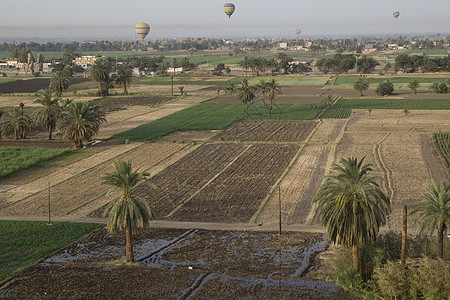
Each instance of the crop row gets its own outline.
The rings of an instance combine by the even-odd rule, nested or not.
[[[358,109],[412,109],[435,110],[450,110],[450,101],[447,99],[392,99],[385,98],[381,99],[342,99],[339,103],[339,107],[343,108]]]
[[[416,80],[420,82],[418,83],[430,83],[442,81],[446,80],[441,77],[404,77],[382,78],[376,78],[366,77],[370,84],[378,84],[388,79],[393,83],[408,83],[413,80]],[[353,84],[356,80],[360,78],[358,75],[358,77],[354,76],[342,77],[344,76],[340,76],[335,79],[334,84],[334,85],[347,84]]]
[[[345,119],[350,117],[351,113],[351,109],[349,108],[336,108],[332,107],[323,111],[319,116],[321,118],[330,118]]]
[[[446,133],[442,133],[440,132],[438,133],[434,133],[433,135],[433,139],[435,147],[441,157],[442,157],[446,167],[450,174],[450,134]]]

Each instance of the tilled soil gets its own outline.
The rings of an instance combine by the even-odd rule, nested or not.
[[[6,94],[17,93],[34,93],[41,89],[48,88],[50,82],[50,78],[35,78],[33,79],[23,80],[4,83],[0,84],[0,93]],[[71,85],[92,80],[89,78],[71,77],[69,83]]]
[[[315,257],[322,250],[326,243],[322,234],[314,233],[285,233],[281,235],[271,232],[245,232],[169,229],[153,229],[141,230],[134,237],[134,248],[136,264],[132,266],[113,263],[124,255],[125,242],[123,233],[111,235],[102,229],[76,242],[36,265],[20,273],[0,289],[0,298],[57,299],[227,299],[249,298],[277,299],[358,299],[341,290],[331,283],[304,279],[308,272],[317,267]]]

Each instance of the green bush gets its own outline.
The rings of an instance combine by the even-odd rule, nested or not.
[[[381,96],[390,95],[391,95],[394,90],[394,86],[392,82],[390,80],[386,80],[378,85],[376,89],[376,93]]]
[[[448,93],[448,87],[446,83],[444,82],[435,82],[433,83],[432,84],[430,88],[433,90],[434,94],[435,93],[443,94]]]

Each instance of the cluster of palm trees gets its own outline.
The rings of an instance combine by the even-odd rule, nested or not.
[[[9,132],[13,131],[15,139],[21,138],[25,138],[25,132],[27,128],[30,128],[33,120],[41,124],[43,128],[48,134],[48,140],[52,140],[53,132],[58,128],[62,139],[72,140],[77,148],[81,148],[85,142],[89,142],[94,135],[98,133],[100,125],[106,121],[104,112],[100,110],[100,107],[88,101],[74,102],[68,99],[64,100],[58,97],[53,98],[52,93],[50,89],[43,89],[36,92],[38,98],[33,102],[39,104],[32,112],[31,117],[23,114],[23,105],[14,108],[2,118],[7,121],[2,125],[2,135],[4,136]]]
[[[259,76],[260,72],[264,75],[268,69],[273,77],[276,72],[282,71],[282,74],[286,74],[291,73],[291,74],[308,72],[312,71],[308,64],[298,63],[299,64],[292,63],[293,59],[284,52],[278,53],[276,58],[269,59],[262,57],[243,57],[245,58],[237,63],[239,67],[245,70],[245,75],[248,75],[248,71],[250,70],[252,76]]]
[[[386,224],[386,218],[391,210],[390,201],[378,183],[381,178],[372,172],[371,164],[364,164],[364,159],[349,158],[340,160],[340,164],[333,164],[331,168],[332,172],[325,177],[321,186],[312,201],[317,207],[315,218],[323,226],[328,228],[328,238],[334,243],[345,247],[352,248],[353,262],[353,269],[355,273],[361,273],[363,269],[360,265],[359,249],[365,245],[372,243],[377,239],[380,227]],[[416,215],[420,231],[431,233],[437,231],[438,243],[438,256],[443,260],[443,244],[444,234],[450,221],[450,185],[444,182],[437,182],[433,180],[430,184],[426,184],[423,193],[423,200],[413,205],[411,214]]]
[[[264,114],[266,114],[266,100],[270,101],[269,102],[268,115],[270,116],[271,114],[273,103],[277,95],[282,94],[281,87],[278,82],[274,79],[265,80],[263,79],[259,81],[256,85],[252,86],[247,79],[244,79],[239,82],[232,82],[225,87],[225,92],[233,96],[237,100],[244,104],[246,108],[246,115],[248,115],[248,104],[255,101],[258,95],[262,96]]]
[[[125,65],[121,66],[113,76],[110,75],[111,71],[111,65],[109,62],[105,62],[98,60],[91,66],[91,78],[96,81],[99,85],[99,96],[105,96],[109,95],[109,89],[113,88],[114,83],[124,88],[124,94],[128,94],[128,87],[132,81],[133,71],[131,66]]]

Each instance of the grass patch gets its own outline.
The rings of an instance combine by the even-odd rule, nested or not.
[[[188,108],[165,117],[118,134],[114,135],[111,139],[116,140],[130,139],[131,140],[154,140],[176,131],[201,130],[222,130],[238,121],[246,119],[266,119],[289,120],[312,120],[318,115],[323,107],[323,104],[274,104],[271,116],[263,116],[263,109],[261,104],[257,103],[249,105],[249,116],[245,116],[245,106],[242,104],[231,104],[203,103],[198,105]]]
[[[94,230],[104,225],[97,224],[75,223],[69,223],[55,222],[50,226],[43,222],[4,221],[0,221],[0,282],[6,279],[21,270],[35,263],[39,260],[46,257],[62,247],[76,240]]]
[[[40,163],[47,161],[63,154],[71,150],[69,149],[59,149],[37,148],[30,148],[8,147],[0,147],[0,179],[34,166]]]
[[[333,107],[329,108],[328,108],[321,113],[318,117],[321,118],[332,118],[345,119],[350,117],[351,113],[352,112],[350,108],[346,108]]]
[[[339,103],[339,108],[362,109],[406,109],[441,110],[450,110],[450,101],[447,99],[398,99],[380,98],[378,99],[342,99]]]
[[[0,84],[11,82],[18,81],[21,79],[10,78],[4,77],[5,78],[0,77]]]

